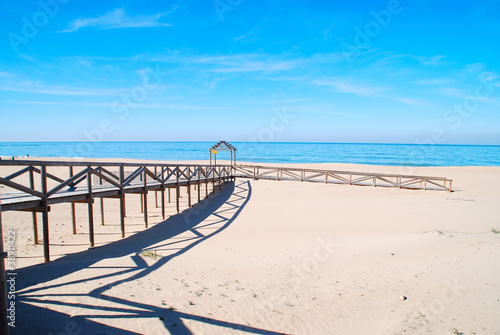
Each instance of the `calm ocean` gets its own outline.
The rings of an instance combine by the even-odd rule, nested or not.
[[[268,143],[230,142],[238,149],[237,154],[238,161],[277,163],[351,163],[381,165],[421,166],[500,166],[500,146],[452,145],[418,145],[396,144],[350,144],[328,143]],[[208,149],[215,142],[74,142],[10,143],[0,142],[0,156],[31,157],[56,157],[79,158],[123,158],[153,160],[209,160],[209,153]],[[217,158],[229,160],[229,152],[220,152]]]

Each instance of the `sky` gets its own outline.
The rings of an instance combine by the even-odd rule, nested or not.
[[[500,0],[459,1],[399,0],[379,1],[285,1],[281,0],[131,1],[24,0],[0,2],[0,126],[0,141],[227,141],[447,144],[500,144],[500,56]]]

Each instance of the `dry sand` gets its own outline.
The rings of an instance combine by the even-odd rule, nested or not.
[[[127,239],[119,239],[118,201],[105,199],[106,225],[101,227],[99,205],[95,205],[96,241],[98,247],[88,251],[86,204],[77,204],[78,234],[72,235],[69,204],[53,206],[50,218],[52,263],[42,265],[42,245],[33,246],[31,213],[3,212],[4,237],[9,230],[17,230],[17,308],[15,334],[390,334],[490,334],[500,334],[500,235],[491,230],[500,228],[500,167],[472,167],[406,168],[336,164],[317,164],[306,166],[346,170],[396,172],[453,178],[454,192],[401,190],[397,189],[240,179],[191,209],[175,216],[173,203],[167,205],[168,219],[161,221],[161,210],[155,207],[154,193],[149,194],[150,228],[145,230],[138,196],[127,196]],[[145,249],[155,250],[161,257],[154,259],[136,254]],[[185,209],[187,202],[184,188],[182,202]]]

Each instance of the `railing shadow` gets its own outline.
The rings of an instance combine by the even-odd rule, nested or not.
[[[175,216],[131,237],[89,250],[65,256],[51,263],[32,266],[17,270],[17,311],[18,319],[14,334],[60,333],[67,334],[136,334],[135,332],[97,322],[91,319],[122,318],[141,318],[162,320],[165,330],[172,334],[192,334],[182,320],[192,320],[229,329],[234,329],[253,334],[279,334],[275,332],[239,324],[191,314],[167,308],[115,297],[108,293],[113,287],[142,278],[161,268],[172,259],[183,254],[197,245],[226,229],[239,215],[252,196],[250,182],[237,182],[229,184],[216,195]],[[181,242],[189,244],[149,265],[137,252],[153,246],[159,249],[172,246]],[[135,265],[122,267],[118,266],[95,264],[101,261],[129,256]],[[69,293],[80,284],[113,279],[105,286],[94,285],[95,289],[82,293]],[[89,268],[94,270],[79,279],[60,281],[62,277]],[[189,231],[193,232],[195,236],[179,239],[179,235]],[[75,317],[69,316],[66,311],[81,308]],[[208,228],[214,229],[208,234],[202,234]],[[213,222],[205,222],[212,217],[217,219]],[[98,269],[108,270],[96,275]],[[61,308],[64,312],[56,311]]]

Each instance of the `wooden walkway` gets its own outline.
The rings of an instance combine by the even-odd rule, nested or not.
[[[284,180],[306,182],[316,182],[321,183],[381,187],[391,187],[403,189],[439,190],[452,192],[452,180],[444,177],[438,177],[407,175],[343,171],[281,167],[275,167],[252,165],[233,165],[233,176],[236,177],[250,178],[256,180],[260,179],[275,180],[277,181]]]
[[[83,202],[88,204],[89,230],[90,247],[94,247],[94,218],[93,209],[94,199],[101,199],[101,213],[104,222],[102,198],[118,198],[120,202],[120,222],[122,237],[125,237],[126,194],[142,194],[141,203],[144,213],[145,226],[148,227],[147,194],[150,191],[161,192],[162,216],[165,220],[165,190],[175,189],[177,214],[180,210],[179,200],[181,187],[186,187],[188,192],[188,206],[191,207],[191,186],[195,186],[198,194],[198,203],[201,199],[201,185],[205,183],[205,193],[204,198],[208,196],[208,184],[212,182],[212,191],[220,189],[222,184],[234,179],[231,166],[225,165],[212,166],[196,165],[114,163],[74,162],[30,161],[10,161],[0,160],[0,167],[7,166],[14,166],[21,169],[5,177],[0,177],[0,184],[6,185],[6,189],[2,190],[0,204],[1,211],[26,211],[33,212],[34,236],[35,243],[38,243],[37,212],[42,212],[44,256],[46,262],[50,261],[49,242],[49,220],[48,215],[51,205],[62,203],[72,203],[73,232],[76,233],[75,203]]]
[[[205,199],[208,195],[208,186],[211,182],[213,193],[223,184],[236,178],[246,178],[282,181],[282,180],[379,187],[391,187],[403,189],[441,190],[452,191],[452,180],[442,177],[436,177],[326,170],[261,166],[257,165],[184,165],[153,163],[108,163],[88,162],[26,161],[0,160],[0,168],[10,167],[16,171],[5,177],[0,177],[0,184],[5,186],[1,193],[0,211],[27,211],[33,213],[34,242],[38,244],[37,211],[42,213],[44,256],[46,262],[50,261],[49,240],[49,214],[51,205],[62,203],[72,203],[73,233],[76,234],[75,203],[87,203],[88,207],[90,247],[94,247],[94,199],[101,199],[101,219],[104,224],[104,198],[116,198],[120,200],[120,224],[122,236],[125,238],[126,194],[141,194],[141,205],[144,212],[144,218],[146,229],[148,225],[147,193],[152,192],[161,193],[162,216],[165,220],[165,191],[174,189],[176,193],[176,210],[180,213],[180,187],[186,187],[188,194],[188,206],[191,207],[191,199],[192,185],[197,191],[198,203],[202,197],[200,185],[205,184]]]

